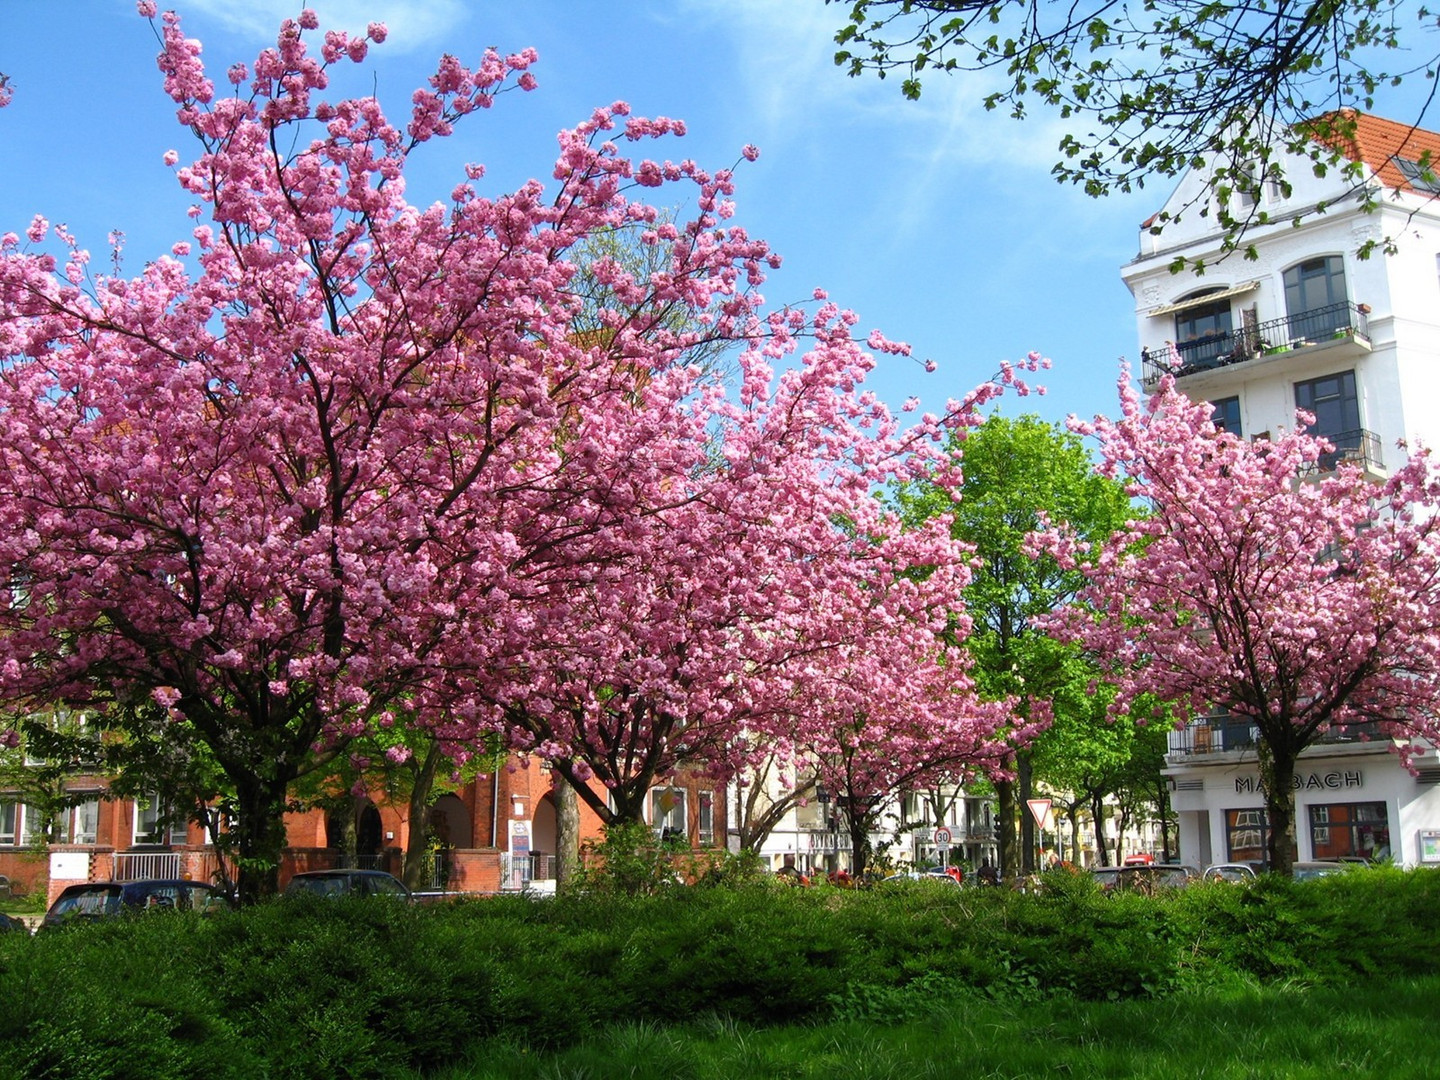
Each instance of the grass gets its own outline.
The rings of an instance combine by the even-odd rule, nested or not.
[[[935,1003],[933,1015],[896,1026],[854,1019],[818,1025],[757,1029],[714,1016],[686,1027],[667,1027],[643,1020],[615,1027],[565,1051],[540,1054],[509,1042],[472,1045],[465,1060],[433,1074],[433,1080],[590,1080],[655,1077],[688,1080],[844,1078],[858,1080],[965,1077],[974,1080],[1044,1077],[1172,1080],[1178,1076],[1234,1080],[1328,1080],[1342,1074],[1349,1080],[1419,1080],[1435,1075],[1434,1026],[1440,1018],[1440,979],[1428,978],[1350,990],[1235,985],[1209,994],[1187,993],[1160,1000],[1112,1002],[1045,1001],[1023,1006],[976,999]]]

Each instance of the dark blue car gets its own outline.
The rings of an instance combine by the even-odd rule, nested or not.
[[[229,899],[219,888],[205,883],[186,879],[147,879],[135,881],[88,882],[69,886],[56,898],[42,921],[41,930],[81,921],[93,921],[109,917],[160,910],[192,911],[205,913],[231,906]]]

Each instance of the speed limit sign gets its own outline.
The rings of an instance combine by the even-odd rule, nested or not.
[[[938,848],[947,848],[951,845],[952,835],[951,830],[943,826],[936,829],[934,833],[934,842]]]

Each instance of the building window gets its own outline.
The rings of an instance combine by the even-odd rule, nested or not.
[[[98,799],[92,799],[71,808],[68,814],[68,827],[66,837],[69,843],[94,845],[97,841],[99,805]]]
[[[1187,307],[1176,314],[1176,346],[1186,367],[1215,361],[1234,350],[1230,301],[1226,299]]]
[[[147,846],[185,844],[188,839],[188,826],[184,820],[172,821],[172,815],[156,795],[146,800],[135,802],[134,845]]]
[[[698,813],[698,838],[701,845],[713,845],[715,841],[714,818],[714,793],[710,791],[702,791],[697,793]]]
[[[1308,430],[1313,434],[1324,437],[1335,446],[1334,452],[1323,456],[1320,463],[1323,468],[1333,468],[1337,459],[1364,450],[1355,374],[1352,370],[1294,384],[1296,406],[1313,414],[1316,420]]]
[[[0,802],[0,844],[9,845],[14,845],[19,831],[20,809],[20,804],[13,802]]]
[[[1266,810],[1262,809],[1238,809],[1226,811],[1227,843],[1227,862],[1261,862],[1266,860],[1268,833]]]
[[[1348,309],[1343,262],[1341,256],[1325,256],[1306,261],[1285,271],[1283,279],[1290,338],[1294,341],[1313,341],[1330,337],[1335,330],[1350,327],[1350,313]]]
[[[1388,812],[1385,802],[1313,805],[1309,809],[1313,858],[1334,859],[1344,857],[1384,858],[1390,854]]]
[[[1236,396],[1225,398],[1213,403],[1212,421],[1218,430],[1230,433],[1238,437],[1243,436],[1240,413],[1240,398]]]
[[[674,837],[683,839],[687,836],[686,819],[686,794],[684,789],[673,787],[651,789],[651,825],[664,840]]]
[[[50,839],[45,830],[44,816],[34,807],[23,803],[20,808],[21,824],[20,832],[22,845],[30,847],[40,847],[45,845]]]
[[[1418,161],[1396,157],[1395,162],[1399,170],[1411,187],[1420,192],[1430,194],[1440,193],[1440,179],[1434,170],[1434,162],[1422,163]]]

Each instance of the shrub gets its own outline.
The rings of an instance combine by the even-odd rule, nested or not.
[[[710,1016],[750,1025],[840,1017],[870,1021],[908,1020],[968,998],[1006,1001],[1143,999],[1219,984],[1345,985],[1440,974],[1440,957],[1429,938],[1440,916],[1440,874],[1380,869],[1301,883],[1266,879],[1251,886],[1206,885],[1154,897],[1104,894],[1075,879],[1032,895],[919,881],[865,890],[669,887],[652,896],[605,889],[545,900],[511,896],[417,908],[363,898],[330,901],[307,896],[208,918],[176,913],[81,926],[36,937],[0,936],[0,1076],[107,1078],[411,1076],[461,1058],[471,1042],[496,1038],[517,1046],[557,1047],[619,1024],[670,1025]]]

